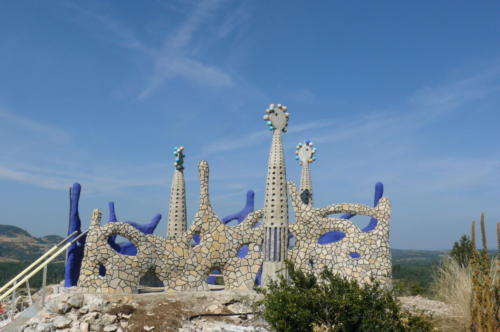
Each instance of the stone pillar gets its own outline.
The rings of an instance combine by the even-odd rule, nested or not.
[[[174,147],[175,162],[174,164],[175,168],[172,180],[169,209],[168,224],[167,238],[178,238],[186,231],[187,227],[186,204],[185,185],[185,181],[183,172],[184,168],[183,164],[185,156],[183,152],[184,148],[182,146],[178,148]]]
[[[287,131],[288,115],[287,108],[279,104],[276,106],[271,104],[264,117],[267,122],[269,130],[273,131],[272,142],[269,156],[265,195],[263,224],[264,232],[262,285],[266,286],[270,279],[276,279],[279,273],[285,273],[285,268],[284,261],[287,257],[288,243],[288,203],[286,171],[283,146],[282,141],[282,133]]]
[[[298,143],[296,151],[296,158],[299,162],[302,167],[300,183],[300,196],[303,203],[312,206],[313,204],[313,192],[311,176],[310,171],[309,164],[316,160],[315,154],[316,150],[313,146],[312,142],[308,140],[303,143]]]

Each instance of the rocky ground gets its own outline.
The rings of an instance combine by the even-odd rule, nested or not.
[[[106,332],[167,331],[225,331],[229,332],[258,331],[268,331],[266,323],[253,313],[252,303],[257,299],[258,295],[252,292],[222,292],[162,293],[115,296],[101,296],[85,294],[62,294],[51,299],[43,310],[22,328],[22,332],[79,332],[102,331]]]
[[[443,302],[435,300],[428,299],[424,297],[418,295],[416,296],[397,297],[402,304],[402,308],[414,312],[422,312],[422,313],[438,317],[445,317],[451,315],[452,311],[450,306]]]
[[[259,316],[253,313],[257,310],[253,304],[261,296],[252,292],[235,292],[214,291],[210,292],[158,293],[127,295],[108,295],[104,296],[73,293],[65,293],[55,296],[48,301],[45,308],[22,328],[22,332],[87,332],[96,331],[100,332],[173,331],[189,332],[194,331],[209,332],[207,331],[234,332],[257,331],[262,332],[269,331],[268,325]],[[418,296],[412,297],[400,297],[403,307],[414,312],[423,312],[437,317],[449,315],[450,310],[449,306],[441,302],[428,299]]]

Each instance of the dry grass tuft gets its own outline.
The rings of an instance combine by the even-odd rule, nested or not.
[[[465,267],[459,264],[456,260],[451,257],[445,257],[442,262],[441,266],[437,269],[432,288],[433,292],[439,300],[443,301],[451,306],[451,314],[445,325],[450,325],[443,331],[465,331],[470,327],[471,321],[471,310],[470,310],[472,291],[472,272],[470,267]]]

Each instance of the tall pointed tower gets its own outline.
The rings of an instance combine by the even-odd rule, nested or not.
[[[309,164],[315,161],[317,159],[314,155],[317,149],[313,147],[313,143],[308,140],[303,143],[298,143],[296,151],[296,158],[299,162],[302,167],[300,183],[300,196],[303,203],[312,206],[313,204],[313,192],[311,176],[310,171]]]
[[[286,257],[288,246],[288,202],[286,170],[282,140],[282,133],[287,131],[288,117],[287,108],[279,104],[276,106],[272,104],[267,110],[264,118],[267,122],[269,130],[273,131],[272,142],[269,156],[265,195],[263,224],[264,228],[264,235],[262,284],[266,286],[270,279],[275,279],[279,273],[284,273],[284,261]]]
[[[185,155],[183,152],[185,148],[181,147],[174,147],[175,162],[174,164],[175,168],[172,180],[169,210],[168,225],[167,238],[177,238],[183,234],[187,228],[186,204],[185,185],[185,181],[183,172],[184,168],[183,164]]]

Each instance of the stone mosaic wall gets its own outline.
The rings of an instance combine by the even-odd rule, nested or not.
[[[265,196],[264,209],[253,211],[237,226],[226,225],[215,213],[209,199],[209,169],[207,161],[201,161],[198,166],[200,181],[200,204],[191,226],[183,233],[165,238],[154,235],[146,235],[127,223],[115,222],[101,225],[101,212],[94,210],[87,238],[78,286],[88,292],[117,293],[136,293],[141,277],[148,273],[154,273],[163,283],[167,291],[208,290],[207,278],[210,272],[215,270],[222,271],[226,290],[252,289],[259,271],[263,265],[263,279],[266,272],[266,264],[274,264],[269,249],[266,257],[264,248],[274,247],[274,259],[278,249],[280,261],[286,257],[302,269],[318,274],[325,268],[363,283],[369,282],[372,277],[389,287],[391,276],[391,258],[389,248],[389,225],[391,209],[389,199],[382,196],[375,207],[359,204],[336,204],[321,208],[314,208],[311,201],[305,202],[293,182],[289,182],[287,188],[281,132],[285,132],[288,115],[285,107],[271,105],[267,113],[272,116],[275,110],[284,117],[277,121],[271,121],[270,128],[273,132]],[[122,255],[108,245],[108,237],[118,234],[128,239],[137,249],[137,256]],[[329,217],[334,214],[369,216],[376,219],[375,226],[369,229],[361,229],[347,219]],[[296,223],[288,223],[288,194],[290,194],[296,219]],[[303,150],[299,157],[307,166],[312,160],[312,151]],[[310,174],[308,169],[301,187],[312,190]],[[271,227],[279,228],[280,232],[264,240]],[[289,231],[295,237],[295,246],[289,249],[288,238]],[[325,244],[320,239],[325,233],[329,234],[329,241]],[[242,247],[248,248],[247,255],[241,255]],[[180,186],[181,194],[185,198],[184,186]],[[278,205],[271,200],[279,198]],[[199,242],[193,242],[193,238],[200,238]],[[268,275],[277,272],[273,269]]]
[[[302,201],[293,181],[288,183],[293,207],[296,219],[295,223],[289,225],[289,229],[296,240],[296,246],[289,251],[290,260],[295,263],[297,267],[305,271],[318,273],[325,268],[337,272],[343,276],[356,279],[362,283],[369,282],[372,277],[384,284],[389,284],[391,277],[391,259],[389,243],[389,225],[391,210],[389,198],[382,197],[376,207],[372,207],[360,204],[337,204],[322,208],[314,208]],[[375,217],[378,221],[377,227],[369,232],[365,232],[347,219],[329,217],[331,214],[347,213]],[[318,243],[318,238],[328,232],[338,232],[337,241],[325,244]]]
[[[120,293],[136,292],[140,277],[150,270],[154,272],[168,290],[208,290],[207,278],[210,271],[217,269],[222,271],[227,289],[252,289],[256,275],[262,262],[260,255],[260,245],[262,241],[262,227],[253,227],[263,216],[263,210],[252,211],[238,226],[225,225],[215,214],[210,203],[208,189],[208,163],[204,161],[199,163],[200,183],[200,207],[189,230],[178,239],[164,238],[153,235],[145,235],[130,225],[118,222],[100,225],[101,213],[95,209],[88,233],[81,273],[78,286],[89,292]],[[117,253],[106,242],[111,235],[122,235],[137,247],[137,256],[128,256]],[[238,251],[244,244],[249,246],[248,254],[244,257],[238,257]],[[199,234],[201,240],[198,245],[191,247],[191,240],[195,234]],[[106,272],[104,276],[99,275],[99,265],[104,266]]]

